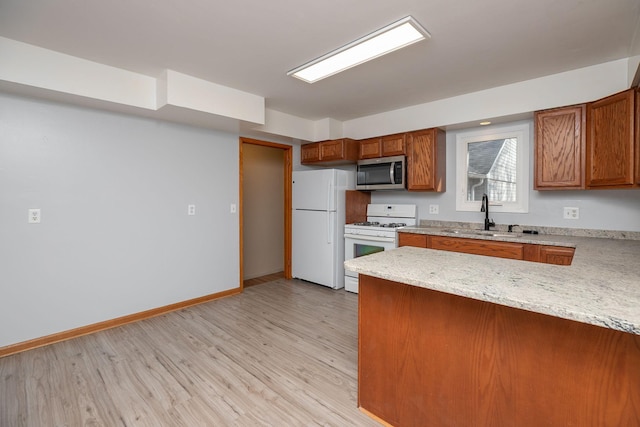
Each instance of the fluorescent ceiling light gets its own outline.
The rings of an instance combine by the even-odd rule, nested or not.
[[[410,16],[404,18],[344,46],[292,70],[286,73],[309,83],[313,83],[320,80],[363,63],[430,37],[429,33]]]

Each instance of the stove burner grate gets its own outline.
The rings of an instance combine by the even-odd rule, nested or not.
[[[378,227],[389,228],[396,228],[406,226],[406,223],[393,223],[381,224],[380,222],[374,221],[368,221],[364,222],[360,222],[354,223],[351,225],[360,226]]]
[[[406,223],[390,223],[388,224],[382,224],[381,227],[396,228],[402,227],[406,226]]]

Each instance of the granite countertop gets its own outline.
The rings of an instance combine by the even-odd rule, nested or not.
[[[519,237],[483,236],[484,239],[576,247],[571,266],[563,266],[412,247],[403,247],[345,261],[345,269],[375,277],[512,307],[550,315],[640,335],[640,240],[560,235],[523,235]],[[434,227],[410,227],[399,231],[455,236],[456,234]],[[457,237],[481,238],[461,234]]]

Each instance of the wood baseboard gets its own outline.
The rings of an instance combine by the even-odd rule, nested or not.
[[[384,420],[365,409],[361,407],[357,408],[363,413],[365,414],[385,427],[394,427],[393,425]]]
[[[242,292],[241,288],[236,288],[192,299],[152,309],[89,325],[18,343],[3,347],[0,347],[0,357],[6,356],[33,349],[55,343],[79,337],[85,335],[139,321],[164,314],[191,306],[234,295],[238,294]]]

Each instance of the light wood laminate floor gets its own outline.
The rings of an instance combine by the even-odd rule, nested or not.
[[[243,284],[244,288],[257,285],[262,284],[276,280],[284,278],[284,272],[280,272],[262,276],[255,278],[244,280]]]
[[[260,425],[285,426],[380,426],[357,409],[357,295],[295,280],[280,279],[245,289],[242,294],[203,304],[135,323],[14,355],[0,358],[0,426],[249,426]]]

